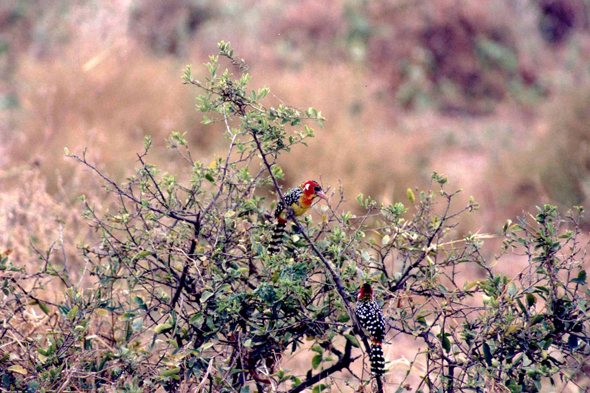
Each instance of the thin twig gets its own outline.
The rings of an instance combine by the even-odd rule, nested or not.
[[[193,391],[195,393],[197,393],[201,391],[201,390],[204,386],[211,372],[212,371],[214,358],[211,358],[209,364],[205,373],[202,378],[201,382],[199,384]]]

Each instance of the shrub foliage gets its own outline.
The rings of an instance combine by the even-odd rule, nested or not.
[[[212,392],[274,391],[295,393],[309,388],[318,393],[330,388],[330,379],[339,375],[352,390],[371,384],[376,390],[429,392],[539,391],[544,384],[580,383],[590,350],[588,292],[585,269],[587,243],[580,233],[579,221],[584,209],[576,208],[564,215],[548,204],[504,226],[503,252],[489,261],[482,252],[484,235],[458,236],[454,228],[462,217],[479,208],[473,200],[459,207],[457,193],[445,190],[446,176],[433,173],[431,190],[407,190],[408,203],[383,204],[361,194],[356,199],[366,212],[362,217],[339,209],[345,197],[341,187],[331,188],[331,206],[321,205],[313,213],[293,222],[282,253],[270,257],[266,250],[273,223],[270,212],[281,197],[279,156],[305,144],[315,133],[308,125],[325,121],[316,109],[301,110],[285,105],[270,108],[262,104],[270,89],[246,90],[250,79],[246,63],[221,41],[219,56],[211,56],[205,82],[194,79],[188,66],[182,80],[199,91],[197,108],[203,113],[203,123],[221,123],[228,141],[227,155],[207,163],[194,159],[183,135],[174,132],[166,142],[186,165],[187,174],[167,174],[148,162],[151,139],[146,136],[137,171],[123,182],[113,181],[84,155],[67,154],[102,178],[113,207],[107,211],[96,211],[90,199],[83,198],[84,216],[101,241],[79,247],[89,280],[84,287],[70,279],[67,270],[55,264],[51,252],[40,254],[41,268],[37,271],[11,263],[8,251],[1,256],[0,272],[3,295],[1,306],[0,388],[5,390],[48,391],[180,391],[187,388]],[[421,348],[401,381],[373,379],[368,371],[368,339],[354,316],[355,295],[363,281],[372,283],[384,308],[392,346],[400,335],[413,337]],[[301,350],[308,352],[306,373],[282,368],[284,361]],[[501,272],[502,261],[527,260],[526,268],[512,278]],[[239,73],[219,72],[219,57],[228,61]],[[60,286],[64,292],[51,300],[48,291]]]

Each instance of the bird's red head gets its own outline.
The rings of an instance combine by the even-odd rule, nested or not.
[[[321,186],[315,181],[311,180],[306,182],[301,186],[304,193],[307,198],[312,199],[316,197],[319,197],[327,201],[328,201],[328,198],[324,192],[323,193]]]
[[[361,286],[358,296],[358,300],[365,299],[372,299],[373,295],[373,290],[370,284],[366,283]]]

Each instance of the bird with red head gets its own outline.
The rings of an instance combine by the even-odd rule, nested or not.
[[[385,372],[385,360],[382,347],[385,336],[385,323],[383,314],[380,305],[374,300],[373,289],[370,284],[366,283],[361,286],[357,298],[356,315],[362,327],[369,333],[372,343],[370,356],[371,370],[374,375],[383,375]]]
[[[301,186],[289,190],[284,196],[285,206],[282,201],[279,201],[275,210],[274,216],[277,220],[268,250],[269,254],[275,254],[280,251],[280,247],[283,241],[283,236],[290,213],[295,217],[301,216],[307,212],[314,202],[316,198],[321,198],[328,202],[328,197],[323,191],[319,183],[313,180],[305,181]]]

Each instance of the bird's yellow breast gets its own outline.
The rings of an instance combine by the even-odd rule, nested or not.
[[[304,195],[300,198],[298,202],[292,203],[288,208],[293,211],[294,216],[298,217],[304,214],[308,211],[311,206],[313,202],[313,198],[309,198]],[[279,215],[283,219],[287,219],[288,215],[287,214],[287,208]]]
[[[306,213],[311,205],[305,206],[301,206],[296,203],[293,203],[290,208],[293,210],[295,216],[300,216]]]

